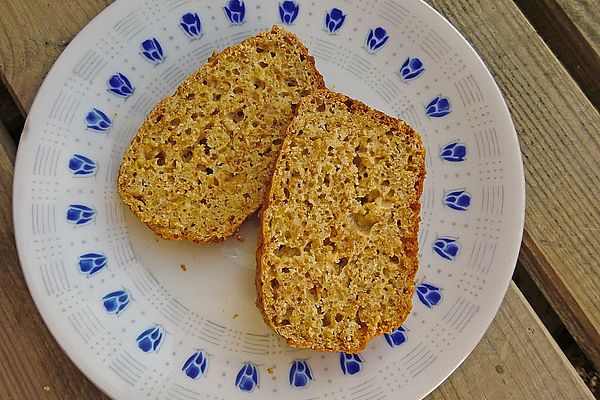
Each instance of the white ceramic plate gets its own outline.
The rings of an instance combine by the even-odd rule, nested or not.
[[[490,74],[466,41],[439,15],[423,2],[384,0],[291,1],[121,0],[108,7],[71,42],[49,73],[33,105],[19,147],[14,186],[14,215],[18,250],[30,291],[48,327],[77,366],[105,392],[116,399],[349,399],[420,398],[431,391],[458,366],[479,341],[497,311],[511,277],[519,249],[524,215],[524,182],[518,142],[507,108]],[[285,25],[308,45],[328,85],[390,114],[402,117],[421,133],[428,151],[420,237],[421,261],[413,311],[406,323],[391,335],[374,339],[358,357],[289,349],[263,322],[254,304],[254,251],[257,221],[247,222],[240,232],[246,241],[232,239],[215,246],[160,240],[124,207],[115,191],[115,179],[121,156],[149,109],[216,51],[276,24]]]

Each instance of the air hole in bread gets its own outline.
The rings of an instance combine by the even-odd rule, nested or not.
[[[321,112],[325,111],[326,107],[324,103],[321,103],[321,105],[320,103],[318,107],[317,105],[317,111]]]
[[[270,284],[272,289],[275,290],[280,286],[279,282],[276,278],[272,278],[274,279],[271,279]]]
[[[155,123],[159,123],[163,118],[164,116],[161,114],[157,116],[155,120]]]
[[[340,322],[344,319],[343,315],[339,313],[336,313],[335,318],[334,316],[335,321],[339,323]]]
[[[180,118],[175,118],[169,121],[169,123],[170,127],[174,127],[179,125],[181,122]]]
[[[208,175],[212,175],[214,171],[213,170],[213,169],[209,167],[205,169],[205,173]]]
[[[354,213],[350,215],[352,220],[363,232],[367,233],[370,232],[370,231],[373,226],[377,221],[370,216],[371,215],[367,213],[363,215],[358,213]]]
[[[324,239],[323,244],[325,246],[329,246],[331,247],[333,251],[335,251],[337,247],[335,243],[336,242],[330,241],[332,240],[328,237],[329,238]]]
[[[230,117],[233,121],[236,124],[243,120],[245,115],[243,109],[239,109],[235,111],[231,113],[230,112]]]
[[[390,257],[390,261],[395,264],[399,264],[399,259],[397,255],[394,255]]]
[[[156,162],[157,165],[161,166],[165,165],[165,154],[162,150],[161,152],[157,153],[155,157],[157,161]]]
[[[193,148],[191,147],[187,147],[184,151],[182,155],[182,158],[183,162],[188,162],[192,159],[193,155]]]
[[[195,97],[195,93],[190,93],[188,94],[187,94],[185,98],[186,98],[186,100],[190,101],[194,99]]]
[[[288,246],[284,245],[280,245],[275,251],[275,255],[279,256],[280,257],[289,257],[300,256],[301,252],[298,248]]]
[[[212,99],[213,101],[217,101],[221,99],[222,95],[219,93],[213,93],[212,95]]]

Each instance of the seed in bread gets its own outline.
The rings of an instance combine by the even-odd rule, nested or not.
[[[415,275],[418,265],[418,231],[421,195],[425,176],[425,151],[419,136],[411,127],[402,121],[374,110],[358,101],[328,90],[320,90],[301,101],[297,115],[290,124],[260,217],[259,245],[257,251],[257,304],[267,324],[286,339],[290,346],[326,351],[360,352],[371,338],[399,327],[411,311]]]
[[[206,63],[179,86],[174,94],[160,101],[150,113],[124,155],[118,177],[118,190],[122,199],[136,215],[160,236],[166,239],[186,239],[201,243],[220,241],[234,234],[244,220],[256,211],[261,204],[267,189],[276,158],[300,98],[324,86],[323,78],[315,68],[314,59],[296,36],[275,25],[271,30],[245,40],[239,44],[212,55]]]

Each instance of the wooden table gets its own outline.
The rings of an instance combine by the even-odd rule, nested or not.
[[[600,7],[597,0],[514,0],[429,0],[430,4],[449,19],[472,44],[490,69],[505,96],[518,132],[524,159],[527,188],[526,229],[520,256],[520,261],[589,359],[600,369],[600,275],[598,250],[600,246],[600,117],[597,107],[600,103]],[[592,395],[516,286],[511,284],[503,304],[491,327],[475,350],[451,377],[430,395],[430,399],[534,399],[538,398],[591,399]],[[7,399],[100,399],[107,398],[76,369],[48,332],[28,293],[20,268],[14,244],[11,210],[11,185],[16,145],[0,121],[0,265],[2,269],[0,300],[2,337],[0,351],[3,367],[0,371],[0,397]],[[0,0],[0,74],[3,82],[21,113],[26,116],[39,85],[54,61],[75,34],[93,17],[112,1],[106,0],[56,0],[52,2],[37,0]],[[537,34],[531,23],[540,30]]]

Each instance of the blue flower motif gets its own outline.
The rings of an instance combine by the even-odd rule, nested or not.
[[[202,26],[200,18],[198,14],[194,12],[189,12],[181,16],[180,25],[184,32],[189,38],[194,39],[199,38],[202,34]]]
[[[146,353],[153,351],[157,351],[164,337],[164,332],[162,328],[158,326],[152,326],[140,334],[136,339],[137,345],[139,349]]]
[[[471,203],[471,197],[470,193],[466,192],[465,189],[457,189],[459,190],[454,190],[447,193],[444,197],[443,202],[449,207],[455,210],[460,211],[466,211],[469,207]]]
[[[433,118],[439,118],[449,114],[451,111],[451,104],[447,97],[438,96],[429,102],[425,108],[426,116]]]
[[[113,313],[118,315],[128,307],[130,303],[130,295],[128,291],[124,290],[119,290],[109,293],[102,298],[104,309],[109,313]]]
[[[396,329],[390,333],[385,333],[384,336],[389,346],[393,348],[399,346],[404,343],[405,343],[407,339],[406,330],[404,327],[400,326],[400,327]]]
[[[95,210],[87,206],[78,204],[71,204],[68,209],[66,215],[67,222],[76,225],[83,225],[93,220],[95,216]]]
[[[298,388],[304,388],[308,386],[311,380],[313,380],[312,372],[306,360],[295,360],[292,364],[289,375],[289,381],[291,386]]]
[[[235,382],[235,386],[241,390],[247,392],[252,392],[259,384],[259,379],[258,370],[256,366],[250,362],[246,362],[243,366],[239,371],[236,377]]]
[[[438,236],[433,245],[433,249],[438,255],[447,260],[453,261],[460,251],[460,245],[455,238],[448,237]]]
[[[85,122],[88,129],[95,132],[102,133],[107,132],[112,127],[112,122],[108,116],[104,112],[97,108],[92,108],[92,110],[86,115]]]
[[[370,29],[366,39],[365,46],[369,53],[375,53],[388,41],[389,37],[385,29],[381,27],[377,27],[374,29]]]
[[[427,283],[424,283],[417,285],[416,290],[419,299],[423,304],[429,308],[431,308],[436,305],[441,301],[442,297],[441,293],[439,288],[433,285]]]
[[[97,166],[95,162],[87,157],[78,154],[74,154],[72,158],[69,160],[68,167],[71,172],[76,176],[82,176],[94,174]]]
[[[282,22],[289,25],[292,24],[297,17],[299,12],[299,5],[295,1],[287,0],[279,4],[279,11],[280,17]]]
[[[154,64],[158,64],[164,61],[165,58],[163,50],[159,42],[156,38],[152,38],[146,40],[141,43],[140,48],[141,46],[142,55],[149,61]]]
[[[454,141],[446,145],[442,148],[440,152],[440,156],[443,160],[451,162],[460,162],[464,161],[467,154],[467,149],[466,144],[462,143],[458,141]]]
[[[126,98],[130,96],[134,93],[134,89],[130,81],[125,75],[121,73],[116,74],[111,76],[107,83],[109,91],[114,94],[118,96]]]
[[[86,253],[79,256],[78,264],[80,272],[89,276],[93,276],[107,266],[107,258],[104,254],[100,253]]]
[[[415,79],[421,75],[425,70],[422,61],[416,57],[412,58],[408,57],[402,65],[400,69],[400,74],[401,78],[405,81],[409,81]]]
[[[193,380],[197,380],[200,375],[206,375],[207,361],[207,356],[205,352],[201,351],[196,351],[187,359],[182,368],[182,370],[185,374],[187,376]]]
[[[325,26],[327,30],[330,34],[334,34],[338,30],[341,28],[345,21],[346,16],[340,9],[336,8],[332,8],[329,12],[326,13],[325,20]]]
[[[240,25],[244,22],[245,12],[245,5],[243,0],[228,0],[227,4],[224,8],[225,13],[230,22],[235,25]]]
[[[354,375],[361,371],[362,365],[363,360],[359,354],[350,354],[342,352],[340,355],[340,363],[341,369],[344,375]]]

